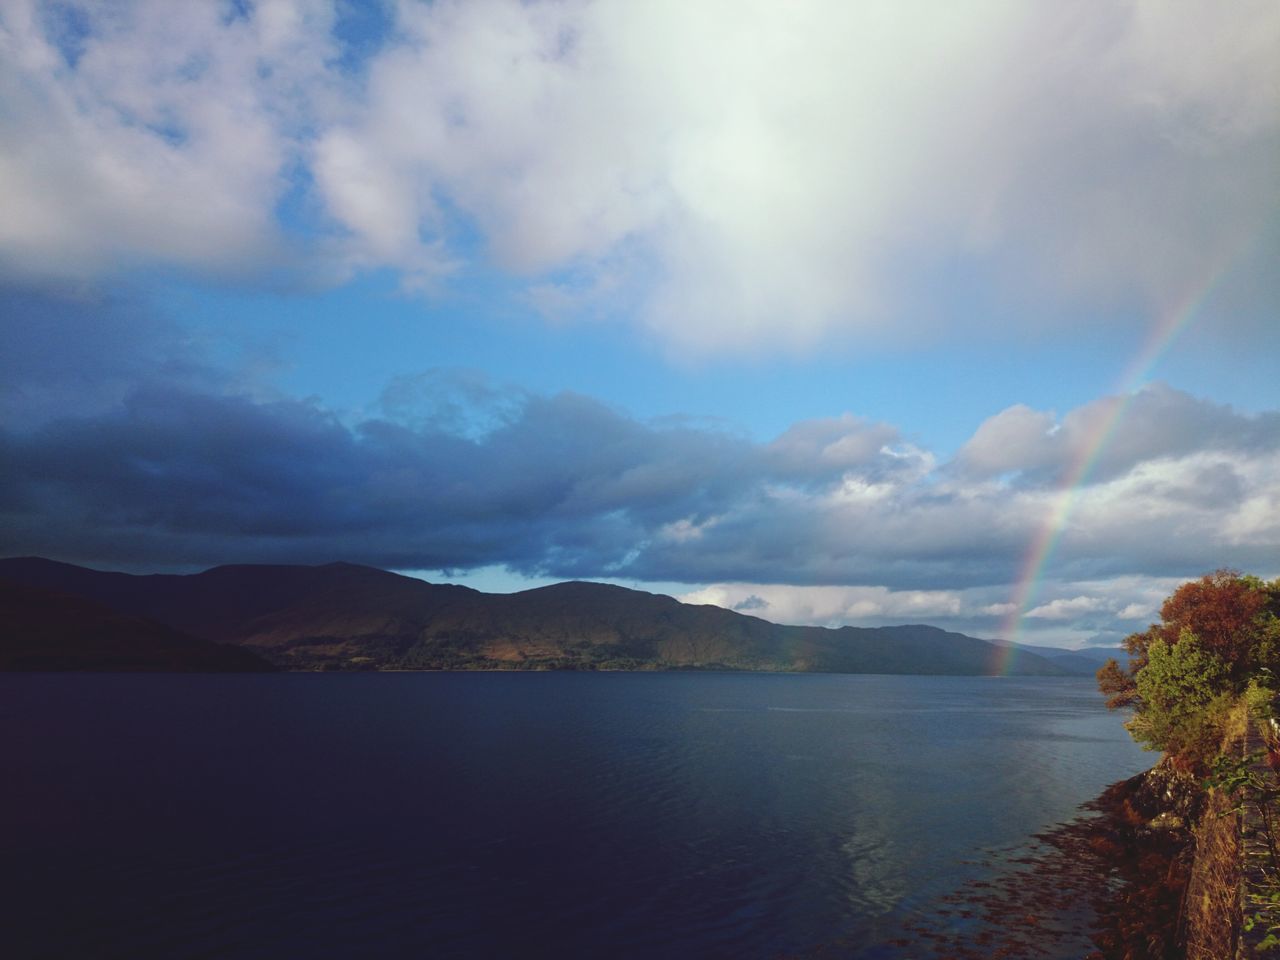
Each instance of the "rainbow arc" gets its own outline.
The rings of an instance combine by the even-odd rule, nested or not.
[[[1010,599],[1011,609],[1001,622],[998,635],[1009,641],[1019,641],[1027,613],[1034,607],[1050,561],[1068,527],[1092,472],[1109,445],[1135,398],[1139,396],[1155,365],[1177,339],[1203,312],[1204,307],[1236,261],[1239,248],[1217,262],[1204,281],[1190,288],[1190,292],[1168,309],[1151,328],[1142,347],[1127,366],[1117,382],[1109,408],[1089,425],[1058,485],[1043,521],[1032,538],[1022,560]],[[1016,647],[1001,647],[992,671],[997,675],[1008,675],[1017,659]]]

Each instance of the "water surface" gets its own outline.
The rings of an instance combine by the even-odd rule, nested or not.
[[[1107,784],[1150,765],[1087,680],[739,674],[68,675],[0,675],[0,735],[5,761],[3,880],[9,957],[467,957],[772,958],[839,942],[842,956],[893,957],[883,945],[909,917],[929,917],[939,898],[992,869],[974,861],[1066,818]]]

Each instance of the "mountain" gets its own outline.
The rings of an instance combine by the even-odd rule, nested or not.
[[[1051,653],[1043,653],[1041,649],[1031,648],[1053,662],[1073,672],[1083,675],[1093,675],[1109,659],[1114,659],[1123,664],[1127,662],[1128,655],[1124,647],[1089,647],[1076,650],[1056,650]]]
[[[1122,663],[1127,659],[1127,653],[1123,647],[1088,647],[1074,650],[1065,648],[1045,647],[999,639],[989,641],[997,646],[1017,648],[1021,657],[1029,653],[1045,659],[1061,667],[1071,674],[1081,676],[1093,676],[1100,667],[1109,659],[1115,659]]]
[[[248,650],[187,636],[169,626],[120,612],[85,598],[0,580],[0,670],[11,671],[229,672],[275,670],[274,666]]]
[[[0,577],[36,588],[80,596],[124,615],[146,618],[193,637],[240,645],[287,669],[711,669],[977,675],[990,673],[1000,651],[987,641],[922,625],[873,628],[784,626],[715,606],[683,604],[669,597],[597,583],[569,582],[512,594],[487,594],[460,586],[434,584],[372,568],[341,563],[315,566],[228,565],[192,575],[134,575],[101,572],[36,558],[0,560]],[[1068,675],[1071,671],[1033,652],[1022,652],[1012,669],[1022,675]]]

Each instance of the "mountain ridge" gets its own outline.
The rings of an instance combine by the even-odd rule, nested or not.
[[[340,562],[313,566],[231,564],[192,574],[129,574],[95,570],[41,558],[0,559],[0,577],[35,588],[80,596],[125,615],[143,617],[195,638],[244,647],[282,669],[714,669],[819,672],[983,675],[991,672],[1003,652],[999,644],[921,624],[886,627],[818,627],[779,624],[713,605],[689,605],[665,595],[587,581],[568,581],[509,594],[487,594],[464,586],[431,583],[376,568]],[[1080,674],[1022,647],[1011,666],[1013,674],[1052,676]]]
[[[277,668],[247,649],[189,636],[154,620],[123,613],[87,598],[0,579],[0,672],[270,672]]]

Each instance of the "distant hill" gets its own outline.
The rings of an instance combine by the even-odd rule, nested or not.
[[[0,578],[85,598],[125,615],[145,618],[197,638],[240,645],[287,669],[724,669],[866,673],[983,675],[991,671],[1000,651],[990,642],[921,625],[876,628],[784,626],[714,606],[683,604],[669,597],[597,583],[570,582],[512,594],[486,594],[461,586],[433,584],[372,568],[341,563],[313,566],[228,565],[192,575],[132,575],[102,572],[37,558],[0,560]],[[1016,674],[1056,676],[1077,673],[1039,654],[1023,651],[1012,668]]]
[[[1091,676],[1109,659],[1115,659],[1121,663],[1125,663],[1128,655],[1124,647],[1088,647],[1075,650],[1060,648],[1044,647],[995,639],[994,644],[1016,647],[1022,654],[1029,653],[1042,657],[1076,675]]]
[[[164,624],[121,613],[88,599],[0,579],[0,671],[48,671],[193,672],[272,671],[275,667],[249,650],[187,636]]]
[[[1109,659],[1115,659],[1122,665],[1127,663],[1128,653],[1123,647],[1090,647],[1074,651],[1065,651],[1049,655],[1048,659],[1075,672],[1092,675]]]

